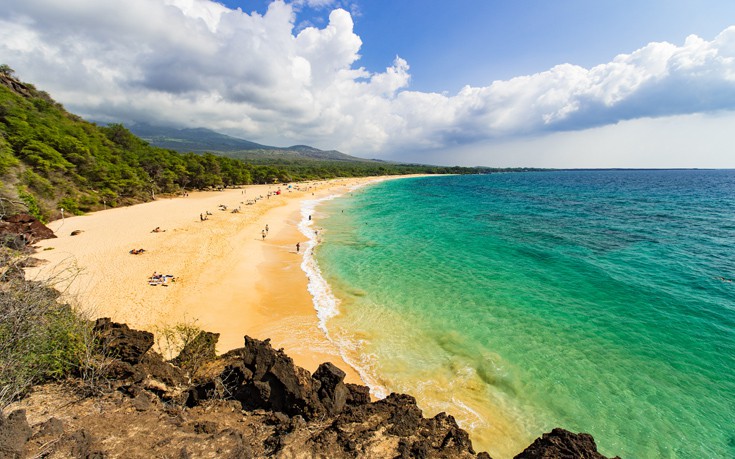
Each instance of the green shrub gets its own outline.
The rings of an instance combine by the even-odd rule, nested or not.
[[[36,192],[39,196],[47,198],[53,198],[55,193],[54,185],[47,179],[39,175],[30,169],[26,169],[21,176],[22,182],[28,186],[28,188]]]
[[[90,211],[95,209],[99,205],[99,201],[97,196],[90,194],[84,194],[79,199],[79,208],[82,213]]]
[[[59,207],[63,209],[67,212],[76,215],[82,215],[84,212],[80,209],[79,205],[75,199],[70,197],[65,197],[59,201]]]
[[[22,189],[18,190],[19,197],[24,203],[27,206],[29,214],[33,216],[43,223],[47,223],[39,203],[33,195]]]
[[[47,283],[24,280],[20,266],[24,263],[22,258],[4,257],[4,274],[0,280],[2,287],[0,291],[0,410],[26,393],[32,385],[51,379],[60,379],[82,367],[88,354],[91,333],[89,321],[84,320],[71,306],[57,302],[59,293]]]
[[[0,135],[0,175],[6,174],[12,167],[16,166],[20,163],[18,159],[13,155],[12,149],[5,139]],[[0,113],[0,117],[3,115]]]
[[[59,379],[69,374],[80,366],[85,349],[85,326],[69,305],[61,305],[47,309],[43,325],[45,329],[44,340],[36,344],[35,351],[29,355],[29,366],[36,369],[41,379]]]

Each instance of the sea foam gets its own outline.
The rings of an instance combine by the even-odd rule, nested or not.
[[[345,195],[341,192],[316,199],[303,201],[301,209],[301,219],[298,225],[298,230],[308,239],[303,254],[301,266],[308,279],[308,284],[307,288],[312,297],[320,328],[330,342],[334,344],[345,362],[358,372],[363,382],[370,388],[372,395],[378,398],[385,398],[389,392],[375,377],[375,372],[370,370],[375,365],[375,359],[368,355],[363,355],[354,359],[355,351],[360,348],[360,344],[352,340],[334,337],[328,327],[328,321],[340,313],[339,302],[323,275],[314,255],[314,249],[319,243],[320,237],[313,217],[318,206],[323,203]],[[363,183],[349,187],[347,192],[352,192],[369,184],[367,183]],[[384,180],[377,180],[370,183],[377,183]]]

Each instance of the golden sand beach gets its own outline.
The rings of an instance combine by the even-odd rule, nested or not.
[[[351,187],[380,180],[373,177],[282,185],[258,185],[220,191],[192,192],[186,197],[160,198],[152,202],[61,219],[48,224],[58,238],[39,242],[36,257],[44,261],[40,266],[28,270],[28,279],[50,279],[93,318],[108,317],[132,327],[151,331],[181,323],[194,323],[203,330],[220,333],[218,352],[240,347],[246,334],[259,339],[271,338],[274,348],[283,347],[299,366],[313,372],[321,362],[330,361],[346,371],[348,381],[359,382],[359,375],[341,359],[338,351],[319,328],[305,273],[301,269],[302,254],[296,252],[296,243],[307,241],[298,229],[303,201],[346,192]],[[150,285],[148,279],[154,273],[174,276],[161,285]],[[130,254],[132,249],[144,249],[143,254]],[[267,237],[261,237],[267,224]]]

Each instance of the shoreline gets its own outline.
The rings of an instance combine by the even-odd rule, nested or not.
[[[363,383],[355,369],[342,359],[339,351],[322,330],[302,266],[305,235],[299,231],[303,202],[346,193],[350,188],[384,180],[405,178],[413,176],[388,176],[342,179],[281,185],[254,185],[214,192],[191,192],[188,197],[169,198],[57,220],[47,224],[59,238],[40,241],[33,256],[45,262],[37,267],[27,269],[27,278],[50,280],[72,302],[93,318],[108,317],[136,328],[152,331],[185,323],[219,334],[218,353],[242,347],[244,334],[260,339],[270,338],[274,348],[283,348],[297,364],[313,373],[319,364],[330,361],[347,372],[346,382]],[[147,279],[153,272],[172,275],[176,281],[158,286],[148,286]],[[145,248],[141,255],[131,255],[129,250]],[[270,228],[264,240],[260,234],[266,224]],[[295,242],[301,242],[302,253],[296,253]],[[205,212],[211,213],[205,222],[199,219]],[[267,196],[281,188],[281,196]],[[245,205],[249,201],[261,196],[254,205]],[[159,226],[162,232],[151,232]],[[82,231],[72,237],[71,231]],[[220,204],[228,207],[221,211]]]

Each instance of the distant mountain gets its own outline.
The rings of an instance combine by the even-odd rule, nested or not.
[[[183,152],[225,152],[262,149],[276,149],[277,147],[268,146],[218,133],[204,128],[190,128],[180,129],[170,128],[141,123],[137,123],[127,127],[131,132],[155,146]]]
[[[128,128],[131,132],[153,145],[159,147],[174,150],[179,152],[212,153],[248,161],[260,162],[321,161],[358,162],[373,162],[371,161],[351,156],[335,150],[325,151],[306,145],[296,145],[284,148],[259,144],[254,142],[218,133],[207,128],[191,128],[179,129],[156,126],[142,123],[136,123]]]

